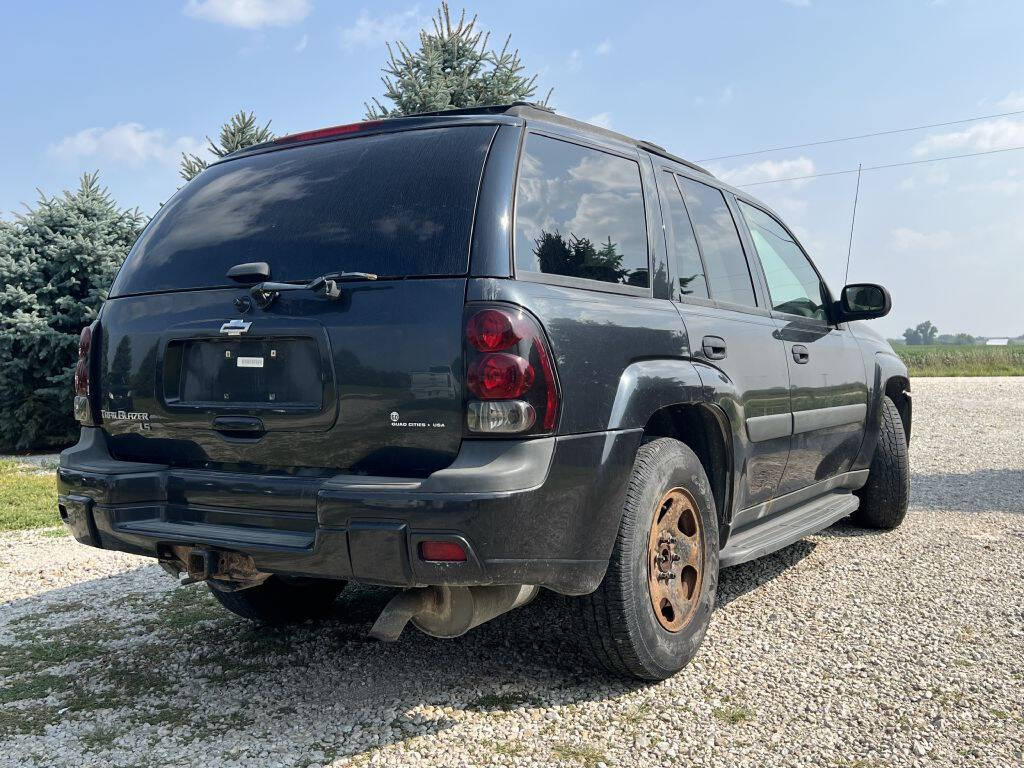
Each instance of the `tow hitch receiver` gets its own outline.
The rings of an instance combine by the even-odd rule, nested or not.
[[[262,584],[270,575],[257,570],[251,557],[240,553],[207,548],[172,545],[160,550],[159,563],[163,569],[176,578],[184,572],[181,584],[186,585],[206,581],[210,586],[223,591],[237,591]]]

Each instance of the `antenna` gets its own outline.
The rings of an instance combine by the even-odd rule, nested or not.
[[[851,221],[846,268],[843,284],[846,285],[848,280],[849,269],[852,251],[852,245],[858,200],[859,198],[859,188],[861,177],[862,164],[858,164],[854,203],[853,204],[853,211]]]

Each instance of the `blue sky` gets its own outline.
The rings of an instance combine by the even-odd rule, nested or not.
[[[1024,6],[1021,2],[778,0],[719,3],[517,2],[465,4],[497,38],[511,37],[558,111],[656,142],[693,159],[1024,109]],[[177,162],[182,149],[195,150],[234,110],[251,108],[279,134],[362,119],[365,101],[379,94],[385,40],[412,39],[434,9],[433,3],[225,0],[77,3],[41,2],[7,5],[0,33],[2,161],[0,211],[7,218],[36,198],[36,187],[52,194],[74,185],[82,171],[96,169],[119,202],[151,213],[178,187]],[[1021,151],[865,173],[862,179],[850,279],[883,282],[894,295],[894,312],[877,326],[890,335],[928,318],[945,331],[993,335],[1022,335],[1021,293],[1024,288],[1024,155]],[[720,176],[740,183],[1024,145],[1024,114],[1008,118],[709,163]],[[751,191],[777,209],[803,240],[834,289],[842,283],[855,179],[845,175],[751,187]]]

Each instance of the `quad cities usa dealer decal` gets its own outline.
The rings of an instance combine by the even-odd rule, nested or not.
[[[445,422],[431,422],[409,421],[402,421],[400,414],[396,411],[392,411],[390,415],[390,426],[394,428],[445,428]]]

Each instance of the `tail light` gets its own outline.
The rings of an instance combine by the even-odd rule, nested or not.
[[[91,354],[93,342],[93,333],[96,326],[96,322],[83,328],[80,334],[78,349],[78,359],[75,367],[73,388],[74,392],[74,415],[77,421],[86,425],[93,425],[91,402],[90,369]]]
[[[474,305],[467,306],[466,337],[466,380],[471,400],[467,403],[467,425],[470,432],[488,434],[540,434],[552,432],[556,426],[560,402],[556,376],[547,342],[538,322],[524,310],[510,305]]]

